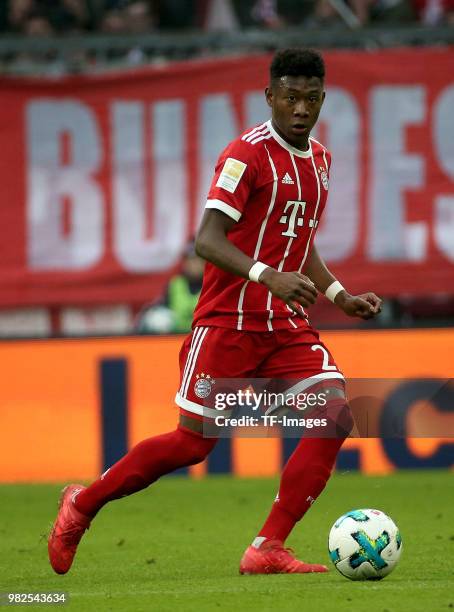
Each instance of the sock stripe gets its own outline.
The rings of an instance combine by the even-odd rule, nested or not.
[[[267,538],[263,536],[257,536],[253,541],[251,545],[253,547],[257,549],[259,549],[262,544],[267,540]]]

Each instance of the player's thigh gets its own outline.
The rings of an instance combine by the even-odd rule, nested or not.
[[[281,334],[277,350],[261,365],[258,376],[270,379],[268,384],[273,392],[280,391],[287,400],[272,408],[270,412],[281,409],[289,405],[304,405],[304,415],[326,420],[327,427],[323,430],[317,430],[317,436],[338,437],[346,437],[352,429],[353,423],[346,395],[344,377],[327,346],[322,342],[315,330],[309,328],[305,330]],[[290,401],[295,398],[306,403],[300,404]]]
[[[186,416],[198,415],[207,418],[214,418],[220,414],[216,409],[215,402],[216,393],[221,392],[222,380],[239,379],[254,377],[260,358],[262,345],[258,336],[231,329],[211,327],[197,327],[190,336],[186,338],[180,352],[180,384],[175,400],[177,404]]]
[[[290,380],[297,381],[315,379],[314,384],[321,380],[343,380],[343,375],[336,363],[333,356],[327,346],[321,341],[317,332],[311,328],[299,330],[285,330],[279,332],[277,348],[261,365],[259,371],[259,376],[266,378]]]

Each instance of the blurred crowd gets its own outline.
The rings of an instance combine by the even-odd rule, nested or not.
[[[164,30],[175,31],[186,29],[224,30],[254,27],[275,29],[295,25],[305,25],[313,27],[349,22],[358,26],[382,22],[396,22],[401,23],[418,21],[426,25],[454,24],[454,0],[0,0],[0,31],[31,36],[47,36],[55,34],[75,34],[83,32],[96,32],[114,34],[140,34]]]

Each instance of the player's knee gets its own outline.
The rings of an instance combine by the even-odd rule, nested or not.
[[[191,449],[190,461],[190,465],[195,465],[202,462],[209,454],[214,447],[215,441],[211,444],[199,444],[195,446]]]
[[[337,398],[326,405],[325,414],[327,422],[327,431],[328,437],[333,437],[344,438],[348,437],[354,426],[354,420],[348,403],[345,398]]]
[[[339,408],[336,421],[337,428],[337,432],[339,437],[346,437],[350,434],[352,430],[354,425],[354,421],[351,410],[349,404],[346,402]]]
[[[178,430],[182,437],[181,442],[187,452],[187,465],[194,465],[200,463],[207,457],[214,447],[217,441],[217,438],[204,438],[202,435],[185,431],[180,428]]]
[[[210,452],[205,449],[195,449],[191,457],[191,465],[195,465],[200,463],[205,460],[209,453]]]

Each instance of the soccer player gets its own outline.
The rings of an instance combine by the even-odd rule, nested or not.
[[[339,450],[352,425],[344,390],[343,377],[329,352],[309,323],[304,309],[314,303],[318,292],[323,293],[348,315],[368,319],[380,312],[381,300],[373,293],[351,296],[329,271],[314,246],[314,237],[327,200],[331,159],[329,151],[309,135],[319,116],[325,96],[324,88],[325,66],[320,53],[307,49],[288,49],[277,52],[270,66],[270,83],[264,94],[271,111],[270,120],[245,132],[225,148],[218,161],[196,242],[197,253],[207,261],[201,295],[194,314],[193,331],[184,342],[180,354],[180,387],[175,399],[180,411],[180,422],[174,431],[142,441],[90,486],[70,485],[63,490],[58,514],[48,541],[49,559],[54,570],[62,575],[70,569],[79,541],[93,518],[106,503],[143,489],[174,470],[201,462],[215,446],[217,438],[203,437],[203,424],[219,414],[204,405],[202,399],[208,389],[206,379],[265,378],[301,381],[302,389],[315,388],[322,381],[332,389],[335,400],[329,407],[333,423],[342,423],[342,435],[302,438],[283,469],[279,490],[269,515],[254,541],[246,550],[240,564],[242,574],[325,572],[326,566],[301,562],[284,546],[286,538],[324,488],[333,468]]]

